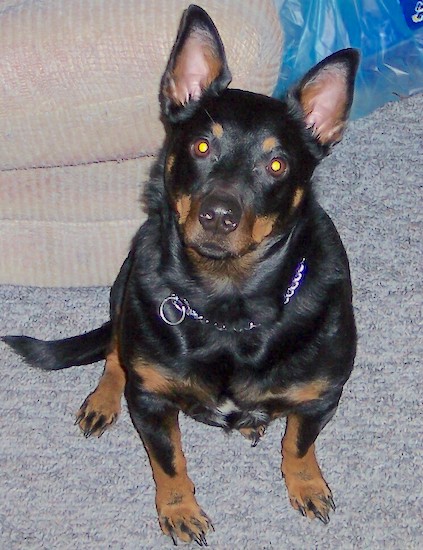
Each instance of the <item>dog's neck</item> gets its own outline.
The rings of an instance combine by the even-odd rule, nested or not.
[[[188,248],[186,251],[189,260],[193,266],[197,274],[208,291],[213,294],[221,294],[240,289],[251,276],[262,254],[257,249],[249,252],[240,257],[221,260],[208,258],[202,256],[192,248]]]
[[[281,235],[267,239],[256,248],[240,257],[221,260],[216,260],[204,257],[192,249],[186,249],[187,255],[208,294],[219,295],[231,295],[240,291],[254,294],[259,291],[263,292],[268,284],[272,285],[272,281],[267,281],[269,272],[272,278],[282,278],[281,283],[283,283],[283,275],[280,270],[269,269],[269,263],[278,265],[284,271],[283,267],[288,256],[288,252],[296,233],[296,224]],[[287,265],[286,274],[288,278],[292,276],[292,266]]]

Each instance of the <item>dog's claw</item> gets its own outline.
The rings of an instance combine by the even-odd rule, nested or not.
[[[80,410],[77,415],[75,421],[74,425],[79,425],[80,423],[83,419],[85,415],[85,409],[80,409]]]
[[[329,523],[330,519],[328,514],[324,514],[318,510],[315,506],[310,503],[309,508],[314,514],[316,518],[320,520],[323,524],[327,525]]]
[[[176,535],[172,532],[171,531],[170,535],[172,539],[174,546],[178,546],[178,543]]]
[[[306,511],[304,507],[299,505],[298,508],[298,510],[304,518],[305,517],[307,516]]]
[[[195,542],[199,547],[208,547],[208,542],[206,536],[208,531],[214,529],[209,517],[201,510],[195,502],[197,508],[191,509],[188,507],[183,507],[179,510],[173,508],[173,506],[166,510],[167,514],[159,512],[159,520],[163,533],[172,539],[174,546],[177,546],[179,541],[191,543]]]
[[[207,541],[203,532],[197,536],[192,539],[200,546],[204,546],[207,547],[208,545]]]
[[[215,529],[214,526],[211,520],[207,514],[203,511],[201,511],[201,515],[205,518],[207,523],[207,527],[213,531],[214,533]]]
[[[328,500],[330,506],[333,511],[336,511],[336,506],[332,496],[330,495],[327,500]]]
[[[257,434],[253,436],[251,443],[251,447],[256,447],[259,441],[260,441],[260,438]]]

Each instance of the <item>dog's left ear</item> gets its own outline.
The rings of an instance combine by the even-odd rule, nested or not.
[[[353,99],[355,77],[359,61],[359,52],[352,48],[339,51],[326,58],[309,71],[293,91],[293,95],[299,102],[304,113],[307,127],[311,129],[315,138],[323,147],[329,147],[341,141]]]
[[[206,91],[210,93],[218,93],[227,87],[231,80],[231,74],[228,68],[223,44],[214,23],[206,12],[198,6],[192,5],[183,13],[176,41],[172,50],[161,84],[160,100],[163,114],[171,121],[175,121],[189,114],[190,110]]]

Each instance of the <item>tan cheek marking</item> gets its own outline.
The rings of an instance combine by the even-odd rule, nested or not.
[[[254,223],[252,231],[252,237],[255,242],[259,244],[272,232],[274,224],[276,220],[276,215],[270,216],[257,217]]]
[[[295,210],[300,204],[304,195],[304,189],[298,187],[295,192],[293,201],[292,205]]]
[[[264,153],[268,153],[272,151],[277,145],[277,141],[275,137],[269,137],[264,140],[262,145],[262,149]]]
[[[212,126],[212,132],[215,137],[219,139],[222,138],[223,134],[223,129],[222,125],[218,123],[214,123]]]
[[[166,169],[169,174],[171,172],[174,165],[175,160],[175,156],[174,154],[170,154],[168,158],[166,164]]]
[[[189,215],[191,207],[191,196],[187,195],[183,195],[183,196],[179,198],[176,202],[176,209],[179,215],[179,224],[184,225]]]
[[[324,391],[327,390],[329,385],[327,380],[321,379],[323,380],[316,380],[309,383],[297,384],[293,385],[283,392],[282,397],[290,402],[294,404],[299,404],[305,402],[314,400],[319,399]]]

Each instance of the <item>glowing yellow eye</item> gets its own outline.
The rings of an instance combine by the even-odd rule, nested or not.
[[[278,160],[274,160],[271,164],[271,168],[274,172],[278,172],[282,167],[282,165],[280,161]]]
[[[191,149],[194,156],[201,157],[206,157],[209,155],[210,151],[210,146],[208,141],[204,139],[199,139],[192,144]]]
[[[276,177],[279,176],[283,175],[286,171],[287,167],[287,165],[283,159],[279,158],[273,158],[267,166],[267,169],[271,175]]]
[[[208,151],[209,147],[208,143],[204,141],[203,141],[199,143],[197,147],[199,152],[204,154],[205,153]]]

